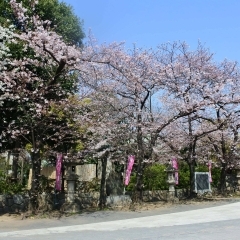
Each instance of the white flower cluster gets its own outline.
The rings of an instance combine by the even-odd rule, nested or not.
[[[10,41],[12,40],[13,36],[12,26],[8,27],[10,28],[5,28],[1,26],[0,27],[0,71],[5,66],[7,62],[6,58],[10,56],[11,56],[10,51],[8,46],[7,46]]]
[[[8,44],[12,41],[14,36],[13,31],[13,26],[8,27],[10,28],[5,28],[1,26],[0,27],[0,90],[1,92],[5,92],[6,89],[5,88],[6,86],[5,81],[2,80],[5,78],[5,74],[4,70],[6,70],[6,66],[9,62],[9,58],[11,57],[10,50],[8,46]],[[5,94],[0,97],[0,105],[2,104],[2,100],[5,98]]]

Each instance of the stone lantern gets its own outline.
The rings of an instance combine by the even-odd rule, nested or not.
[[[175,172],[176,172],[178,171],[174,169],[171,165],[170,163],[169,165],[165,171],[166,171],[167,175],[167,182],[169,185],[169,190],[167,200],[170,201],[174,201],[176,200],[175,195],[175,184],[176,186],[175,177]]]
[[[237,169],[237,173],[236,177],[237,183],[237,191],[240,192],[240,169]],[[238,192],[238,194],[239,194],[239,193]]]
[[[74,202],[75,198],[75,195],[76,183],[78,179],[78,175],[75,172],[75,170],[76,166],[72,165],[68,166],[67,167],[67,171],[65,177],[67,184],[67,202],[71,203]]]
[[[80,210],[80,206],[76,203],[75,198],[76,187],[76,183],[78,179],[78,175],[75,172],[76,165],[70,165],[68,166],[67,167],[67,171],[65,176],[64,177],[67,183],[67,195],[65,199],[65,202],[63,206],[63,211],[68,212],[75,213],[79,211]]]

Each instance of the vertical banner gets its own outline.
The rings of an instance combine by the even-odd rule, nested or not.
[[[57,153],[56,169],[56,185],[55,183],[56,190],[61,191],[61,174],[62,164],[63,156],[60,152],[58,155]]]
[[[210,159],[208,162],[209,178],[209,181],[211,184],[212,180],[211,170],[212,166],[212,162]]]
[[[173,157],[171,161],[172,161],[172,167],[176,170],[175,175],[175,184],[178,185],[179,183],[178,167],[178,163],[177,158]]]
[[[128,163],[126,171],[125,180],[125,185],[127,186],[129,184],[130,178],[131,173],[133,165],[135,160],[135,156],[131,155],[128,157]]]

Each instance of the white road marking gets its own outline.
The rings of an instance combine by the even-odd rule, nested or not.
[[[19,237],[39,235],[47,235],[51,234],[72,232],[91,231],[111,231],[127,229],[136,228],[149,228],[169,226],[182,225],[194,224],[211,222],[229,220],[240,219],[240,202],[214,207],[174,213],[152,216],[121,220],[78,225],[37,229],[17,231],[7,232],[0,233],[0,237]]]

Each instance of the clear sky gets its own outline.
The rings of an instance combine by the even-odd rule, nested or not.
[[[199,41],[209,48],[211,52],[215,53],[215,60],[220,61],[225,58],[240,62],[240,0],[63,0],[73,7],[74,11],[84,22],[84,30],[87,35],[89,28],[95,37],[101,43],[119,42],[124,41],[129,49],[135,42],[139,48],[153,48],[163,43],[177,41],[185,41],[193,50]]]

